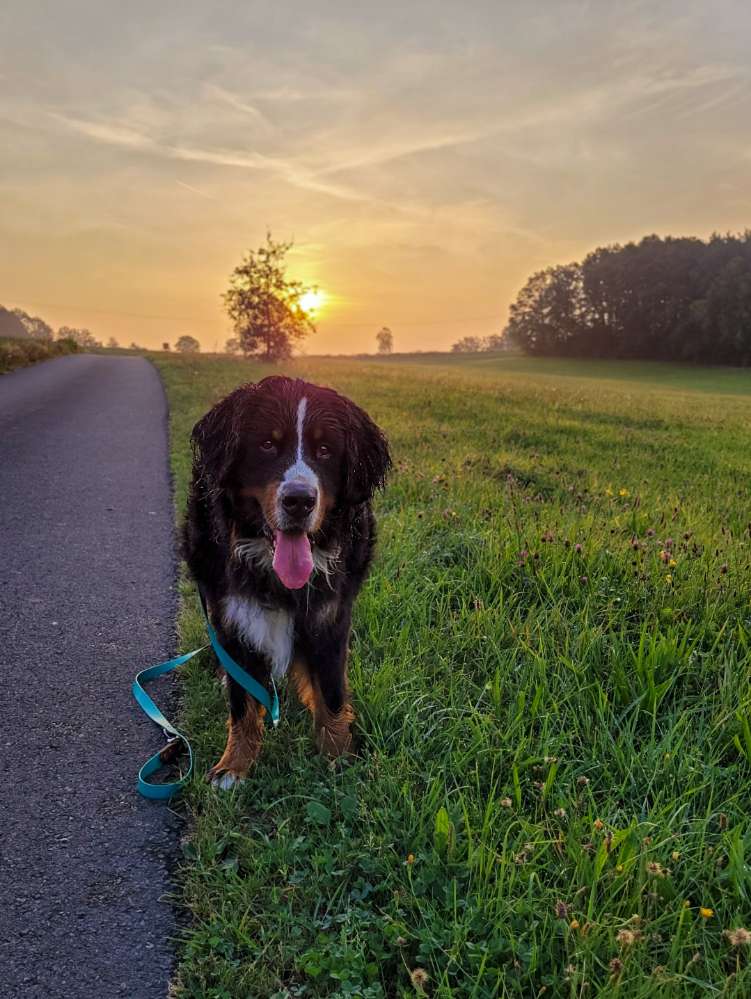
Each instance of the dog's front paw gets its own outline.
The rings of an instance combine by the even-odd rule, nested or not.
[[[242,784],[247,774],[232,770],[222,765],[221,762],[210,769],[206,775],[206,780],[214,787],[227,791]]]

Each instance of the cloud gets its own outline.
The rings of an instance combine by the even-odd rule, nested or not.
[[[176,179],[175,183],[187,190],[199,196],[207,199],[215,201],[219,199],[214,195],[210,194],[180,180]]]
[[[244,100],[235,94],[218,85],[210,84],[206,88],[206,93],[208,97],[224,104],[245,115],[249,116],[257,123],[262,124],[265,129],[269,130],[273,127],[266,117],[258,108]]]
[[[362,195],[345,186],[319,180],[314,173],[289,160],[265,155],[253,150],[239,151],[221,148],[204,148],[170,144],[135,131],[130,127],[116,121],[94,121],[82,119],[59,113],[48,112],[51,118],[64,127],[95,141],[126,148],[164,158],[246,170],[267,172],[295,186],[345,200],[362,200]]]

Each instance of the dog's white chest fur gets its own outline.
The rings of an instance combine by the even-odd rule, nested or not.
[[[282,680],[291,662],[293,650],[293,620],[290,614],[282,609],[271,609],[265,608],[252,598],[229,596],[224,602],[223,616],[226,625],[235,629],[241,638],[252,648],[268,657],[272,666],[272,674],[275,680]]]

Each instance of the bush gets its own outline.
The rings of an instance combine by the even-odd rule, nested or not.
[[[0,338],[0,373],[5,373],[17,368],[27,366],[54,357],[77,352],[79,349],[74,340],[66,339],[51,342],[38,340],[26,339]]]

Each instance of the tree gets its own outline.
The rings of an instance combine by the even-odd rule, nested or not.
[[[389,327],[383,327],[376,335],[378,355],[387,355],[392,353],[393,349],[393,334]]]
[[[247,253],[243,261],[231,274],[229,290],[222,296],[243,353],[256,355],[267,362],[290,357],[294,346],[316,329],[313,322],[300,304],[301,297],[311,290],[298,281],[289,280],[286,275],[286,256],[293,244],[274,241],[268,232],[265,246]]]
[[[170,352],[171,348],[169,342],[163,342],[162,345],[162,350],[165,352]]]
[[[22,323],[28,335],[33,339],[44,341],[51,341],[53,338],[53,330],[44,320],[39,317],[33,317],[20,308],[16,308],[12,311]]]
[[[481,351],[483,346],[481,338],[474,336],[466,336],[453,344],[451,350],[455,353],[472,353]]]
[[[179,336],[174,348],[179,352],[186,353],[195,353],[200,351],[200,344],[198,340],[192,336],[187,334]]]
[[[94,337],[90,330],[83,328],[77,328],[65,326],[61,326],[58,330],[57,335],[57,339],[65,339],[73,341],[81,348],[87,349],[102,348],[102,343]]]
[[[24,324],[15,313],[1,306],[0,307],[0,337],[24,339],[28,338],[29,334]]]
[[[491,334],[484,339],[483,349],[486,351],[496,351],[507,350],[509,346],[509,340],[506,332],[498,334]]]
[[[115,338],[111,336],[107,342],[107,348],[111,349],[115,349],[119,348],[119,343]]]
[[[239,338],[235,337],[231,337],[226,340],[225,347],[225,351],[226,353],[235,355],[241,353],[242,347]]]

